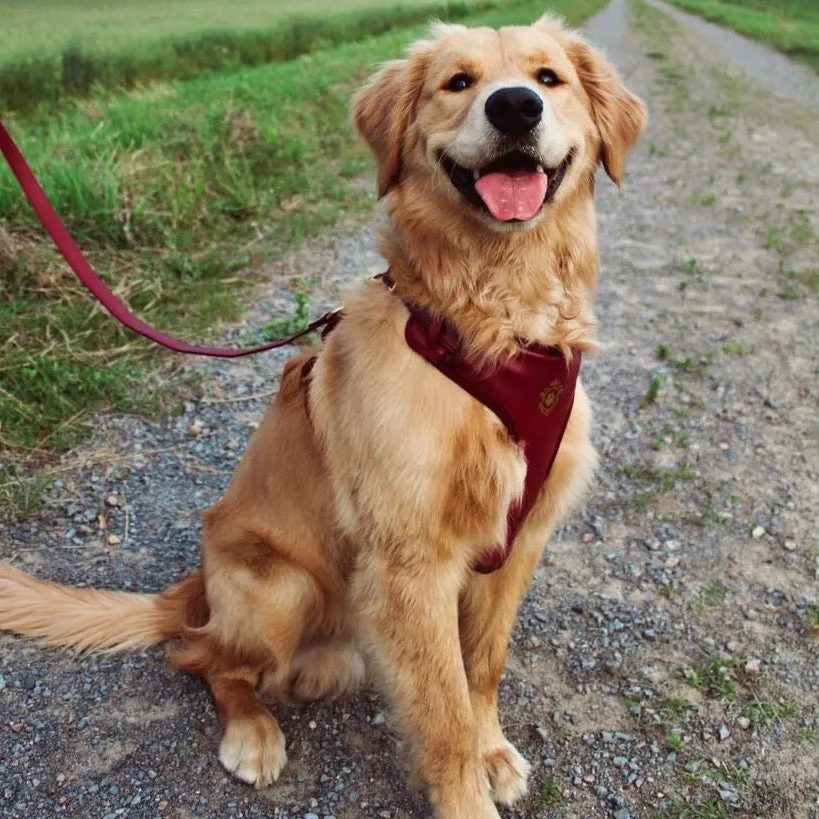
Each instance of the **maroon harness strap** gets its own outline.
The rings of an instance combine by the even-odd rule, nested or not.
[[[225,358],[241,357],[285,346],[334,321],[338,311],[332,311],[313,322],[302,331],[287,338],[243,349],[200,346],[188,343],[157,330],[130,312],[117,298],[91,266],[66,229],[8,131],[0,120],[0,150],[5,157],[23,192],[54,243],[80,281],[114,318],[133,331],[169,349],[183,353]]]
[[[533,507],[553,465],[572,410],[577,379],[581,364],[581,354],[576,350],[568,362],[558,349],[535,344],[525,346],[490,371],[482,372],[465,357],[457,331],[418,307],[407,305],[410,315],[405,331],[406,342],[412,349],[498,416],[514,440],[522,446],[527,465],[523,496],[509,511],[506,542],[489,548],[474,569],[481,573],[490,573],[502,567],[508,558],[515,539]]]

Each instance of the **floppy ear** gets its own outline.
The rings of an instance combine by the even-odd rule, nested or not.
[[[400,180],[404,136],[412,120],[423,85],[426,71],[426,60],[420,54],[410,58],[386,63],[358,93],[353,102],[353,117],[356,128],[369,145],[375,156],[378,164],[378,196],[383,197]]]
[[[627,89],[615,69],[611,66],[600,52],[579,36],[575,36],[570,39],[567,50],[583,86],[591,101],[592,115],[601,139],[601,160],[608,176],[619,186],[624,175],[626,157],[647,124],[647,110],[643,101]]]

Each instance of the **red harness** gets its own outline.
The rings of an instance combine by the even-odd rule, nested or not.
[[[529,343],[493,369],[482,371],[465,355],[459,334],[451,325],[417,305],[405,303],[410,315],[405,328],[405,339],[411,349],[494,413],[503,423],[513,439],[523,447],[527,468],[522,498],[509,509],[506,542],[488,548],[474,569],[485,574],[499,570],[509,557],[515,539],[532,509],[553,465],[571,413],[582,355],[576,350],[568,362],[558,348]],[[316,360],[311,358],[304,366],[303,373],[307,377]],[[387,286],[394,287],[388,272],[380,278]]]

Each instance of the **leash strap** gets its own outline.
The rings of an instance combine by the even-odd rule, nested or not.
[[[102,280],[84,256],[54,209],[21,152],[0,119],[0,148],[24,194],[45,229],[79,280],[115,319],[133,331],[164,347],[181,353],[223,358],[236,358],[263,352],[291,344],[321,327],[335,324],[340,316],[340,310],[333,310],[311,323],[303,330],[287,338],[244,349],[201,346],[188,343],[155,329],[129,311]]]

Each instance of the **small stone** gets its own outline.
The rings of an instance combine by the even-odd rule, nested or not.
[[[376,726],[383,725],[385,722],[385,716],[383,712],[379,711],[374,716],[372,720],[372,724]]]
[[[107,542],[109,546],[116,546],[120,545],[122,541],[121,541],[120,537],[115,534],[110,534],[107,538]]]
[[[614,814],[614,819],[631,819],[631,813],[625,808],[617,810]]]
[[[232,439],[226,445],[226,449],[233,451],[237,451],[240,446],[239,441]]]
[[[109,494],[105,500],[105,504],[109,507],[118,507],[120,503],[119,498],[114,494]]]
[[[657,640],[657,632],[653,629],[646,629],[643,633],[646,640],[653,641]]]
[[[760,673],[761,667],[761,660],[757,658],[750,658],[744,667],[744,671],[746,675],[752,676]]]
[[[675,555],[676,556],[671,556],[666,559],[665,563],[665,567],[671,569],[676,568],[680,564],[681,558]]]
[[[737,723],[742,729],[746,730],[750,727],[751,723],[749,718],[743,716],[738,718]]]
[[[628,757],[618,756],[613,759],[613,764],[617,767],[621,767],[619,768],[625,767],[628,763]]]
[[[317,724],[314,720],[310,720],[308,723],[308,727],[312,730],[314,730],[317,728]]]
[[[685,768],[686,772],[691,773],[697,773],[700,767],[700,762],[697,760],[691,760],[685,764]]]
[[[92,533],[92,528],[85,524],[79,524],[76,528],[77,535],[84,537],[90,536]]]
[[[795,541],[791,540],[786,540],[783,545],[783,547],[786,551],[791,552],[795,551],[797,547]]]
[[[726,442],[721,442],[717,445],[721,451],[728,451],[730,445]]]
[[[720,789],[719,792],[720,797],[724,802],[731,803],[735,803],[739,801],[739,794],[735,790],[729,789]]]
[[[583,777],[583,782],[587,784],[592,785],[596,782],[596,777],[592,774],[588,774],[584,776]]]
[[[190,437],[197,437],[203,431],[204,427],[204,423],[200,420],[196,419],[189,425],[188,429],[188,433]]]
[[[728,727],[724,724],[720,724],[718,728],[718,732],[720,741],[726,741],[730,736],[730,731]]]
[[[752,529],[751,533],[751,537],[756,540],[762,538],[766,533],[765,528],[760,525],[758,525]]]

